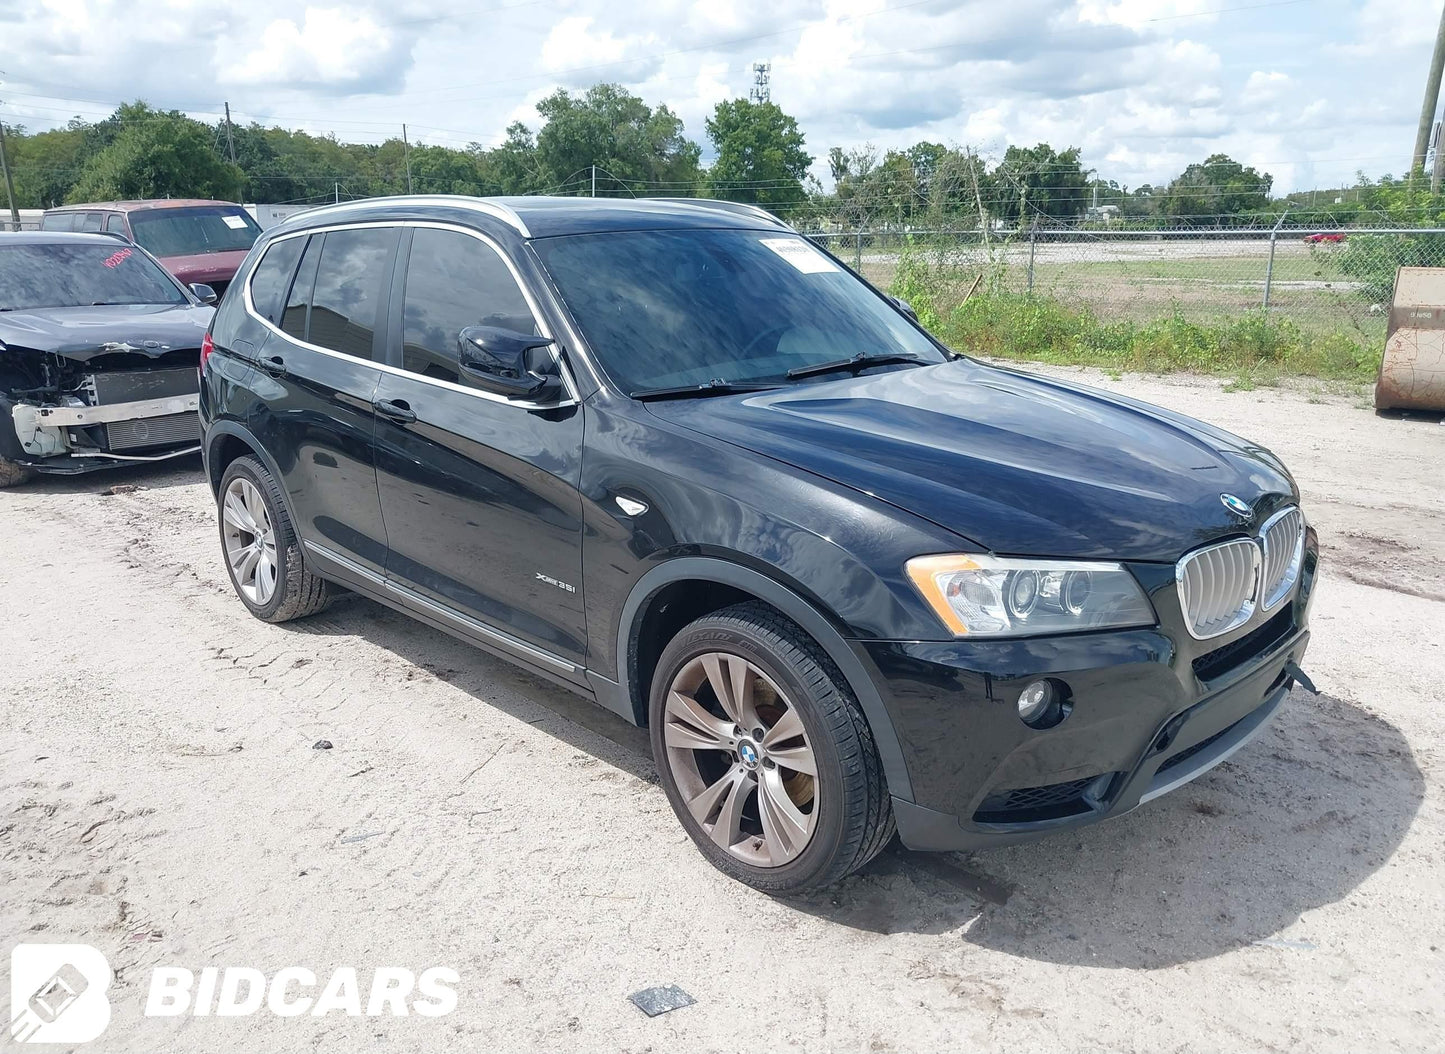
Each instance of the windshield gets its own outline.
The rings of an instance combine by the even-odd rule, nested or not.
[[[141,252],[117,242],[112,245],[87,243],[0,245],[0,311],[53,307],[89,306],[96,304],[184,304],[189,302],[165,272]]]
[[[136,210],[129,215],[134,240],[157,257],[165,257],[249,250],[261,232],[261,228],[241,206],[216,205]]]
[[[541,239],[532,243],[606,372],[625,392],[708,383],[786,382],[788,371],[854,356],[912,356],[932,364],[945,361],[944,353],[861,281],[798,236],[771,231],[693,230],[593,234]]]

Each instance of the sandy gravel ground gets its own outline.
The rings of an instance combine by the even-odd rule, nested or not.
[[[1288,390],[1224,393],[1219,381],[1085,378],[1194,413],[1264,442],[1291,464],[1327,550],[1308,669],[1324,694],[1293,693],[1273,728],[1235,759],[1184,790],[1117,820],[1032,845],[970,856],[918,857],[895,850],[824,896],[775,902],[721,877],[689,845],[655,782],[644,736],[593,706],[376,605],[350,598],[314,620],[276,628],[250,618],[231,594],[219,556],[211,501],[194,464],[38,484],[0,494],[0,713],[0,935],[14,941],[82,941],[102,949],[117,970],[110,1031],[82,1049],[241,1052],[393,1050],[1297,1051],[1438,1050],[1445,1046],[1445,757],[1445,426],[1430,420],[1379,420],[1354,397]],[[155,965],[314,969],[449,966],[460,973],[458,1009],[446,1017],[142,1017],[144,990]],[[697,1004],[650,1020],[625,1001],[635,989],[677,983]]]

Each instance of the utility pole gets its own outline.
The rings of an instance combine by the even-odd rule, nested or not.
[[[3,171],[3,175],[11,218],[14,230],[20,231],[20,221],[15,199],[12,177],[8,165],[3,117],[0,117],[0,171]]]
[[[1433,151],[1433,161],[1431,179],[1431,191],[1432,195],[1440,193],[1442,178],[1445,173],[1445,152],[1441,148],[1445,139],[1445,127],[1439,121],[1433,127],[1431,147]]]
[[[968,156],[970,170],[979,216],[979,220],[985,251],[989,251],[989,237],[987,217],[983,206],[975,162],[975,157],[971,149]]]
[[[228,101],[225,104],[225,117],[226,133],[230,162],[234,165],[237,163],[232,128],[232,123]]]
[[[409,144],[406,125],[402,124],[404,148],[404,155],[406,171],[407,189],[408,194],[413,193],[412,178],[409,160]]]
[[[1411,181],[1413,181],[1417,172],[1423,172],[1429,141],[1437,107],[1443,73],[1445,73],[1445,5],[1442,5],[1441,21],[1438,30],[1418,126],[1411,168]]]

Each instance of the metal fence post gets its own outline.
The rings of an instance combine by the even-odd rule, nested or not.
[[[1035,261],[1037,234],[1037,222],[1030,227],[1029,254],[1027,278],[1027,294],[1032,295],[1034,284]]]
[[[861,272],[862,231],[860,229],[855,231],[855,271]]]
[[[1269,242],[1269,254],[1264,287],[1263,306],[1263,312],[1269,312],[1272,284],[1272,274],[1275,256],[1277,235],[1288,213],[1288,207],[1286,207],[1271,231]]]

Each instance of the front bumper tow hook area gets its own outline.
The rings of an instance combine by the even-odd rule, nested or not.
[[[1289,660],[1285,665],[1285,672],[1291,680],[1312,694],[1319,695],[1319,691],[1311,680],[1293,660]]]

